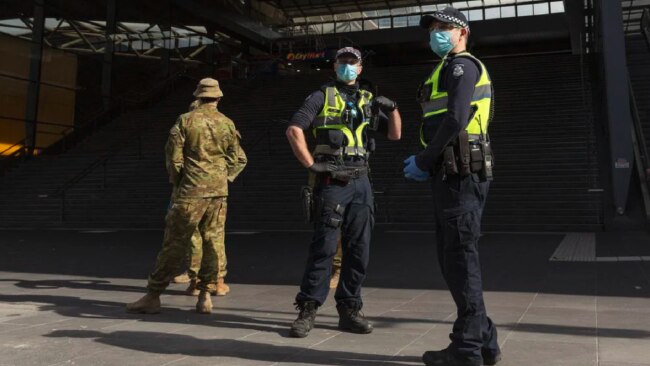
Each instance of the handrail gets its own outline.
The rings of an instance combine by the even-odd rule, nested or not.
[[[643,34],[649,48],[650,48],[650,8],[645,8],[643,11],[641,18],[640,25],[641,31]]]
[[[116,151],[111,151],[111,152],[104,154],[99,158],[95,160],[90,164],[84,168],[84,170],[71,179],[67,181],[64,185],[58,188],[55,192],[50,195],[52,197],[59,197],[64,194],[77,183],[83,179],[95,170],[99,166],[105,163],[109,159],[116,154]]]
[[[649,223],[650,221],[650,165],[647,148],[644,137],[635,97],[630,78],[628,73],[628,81],[630,97],[630,106],[633,124],[632,136],[632,140],[634,147],[635,163],[639,177],[646,216]]]
[[[67,181],[53,193],[50,197],[61,197],[61,210],[60,217],[62,222],[65,221],[65,199],[66,193],[78,183],[93,172],[94,172],[97,167],[102,166],[104,167],[104,174],[102,186],[102,190],[106,188],[106,162],[118,153],[124,146],[113,145],[107,148],[108,152],[106,152],[86,166],[83,170]],[[141,93],[144,95],[149,94],[152,99],[155,93],[159,92],[158,88],[162,85],[162,89],[166,89],[173,86],[177,79],[185,73],[179,72],[172,77],[165,79],[165,83],[158,83],[149,93]],[[86,126],[86,128],[94,127],[96,121],[107,116],[107,111],[102,113],[93,121],[92,126]],[[140,138],[145,128],[143,128],[138,131],[137,138]],[[142,98],[141,103],[147,102],[147,98]],[[150,120],[146,123],[149,124]]]

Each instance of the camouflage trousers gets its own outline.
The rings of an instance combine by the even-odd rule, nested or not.
[[[179,271],[185,261],[188,252],[192,243],[192,237],[197,230],[202,240],[202,254],[200,268],[197,276],[199,281],[198,289],[216,292],[216,286],[218,279],[219,257],[217,248],[224,248],[226,214],[227,210],[226,197],[214,197],[190,199],[186,198],[175,199],[165,218],[166,224],[162,248],[158,254],[155,269],[149,276],[148,287],[149,291],[159,293],[165,290],[171,280]]]
[[[340,271],[342,263],[342,258],[343,254],[342,247],[342,243],[341,238],[339,233],[339,236],[336,253],[333,259],[332,266],[332,272],[336,271]]]
[[[188,275],[191,279],[197,279],[201,268],[203,255],[203,240],[199,230],[197,229],[192,236],[190,250],[188,256],[189,258]],[[218,278],[221,279],[227,275],[227,260],[225,248],[225,242],[222,241],[217,243],[216,249],[218,261]]]

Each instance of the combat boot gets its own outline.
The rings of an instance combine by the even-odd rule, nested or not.
[[[458,356],[454,355],[454,353],[448,349],[444,349],[439,351],[428,351],[423,354],[422,359],[425,365],[430,366],[480,366],[484,363],[480,358],[476,359],[459,358]]]
[[[230,291],[230,287],[226,284],[225,283],[223,278],[219,278],[217,284],[216,296],[223,296],[227,295]]]
[[[197,286],[198,282],[196,279],[192,279],[189,284],[185,292],[186,292],[186,295],[191,296],[198,296],[200,292],[200,291]]]
[[[149,292],[137,301],[126,305],[126,311],[130,313],[149,314],[155,314],[160,313],[161,304],[160,301],[160,293]]]
[[[340,267],[334,269],[331,277],[329,287],[330,289],[334,289],[338,287],[338,285],[340,278],[341,269]]]
[[[496,351],[496,353],[488,351],[489,350],[483,349],[482,350],[483,364],[487,366],[493,366],[500,362],[502,358],[502,354],[499,348]]]
[[[299,314],[297,319],[293,323],[289,334],[292,337],[299,338],[303,338],[307,336],[311,329],[313,329],[318,305],[316,301],[305,301],[296,303],[296,310],[299,310]]]
[[[172,281],[174,283],[180,284],[189,283],[191,280],[187,271],[173,278]]]
[[[339,302],[336,307],[339,315],[339,329],[360,334],[368,334],[373,331],[373,327],[363,315],[361,312],[362,304],[360,301],[352,301],[350,302]]]
[[[196,305],[196,309],[197,313],[202,314],[211,314],[212,312],[213,304],[212,306],[211,296],[210,292],[206,290],[201,290],[198,296],[198,300]]]

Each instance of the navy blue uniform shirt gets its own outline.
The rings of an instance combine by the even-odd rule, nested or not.
[[[309,129],[312,125],[313,121],[323,108],[325,101],[325,93],[321,90],[317,90],[307,97],[300,108],[294,114],[290,120],[289,125],[298,127],[304,130]],[[357,84],[350,86],[337,81],[334,83],[345,102],[352,101],[356,107],[357,104],[359,86]],[[387,135],[387,127],[388,117],[380,110],[379,115],[378,131]],[[360,117],[354,124],[355,128],[360,122]],[[359,110],[358,117],[362,116]]]
[[[433,168],[443,152],[445,147],[456,138],[461,131],[467,128],[472,111],[471,103],[475,87],[481,77],[479,66],[470,58],[449,54],[447,61],[447,65],[441,70],[440,83],[439,89],[448,93],[448,110],[444,115],[441,123],[425,149],[416,156],[416,164],[422,171],[427,171]]]

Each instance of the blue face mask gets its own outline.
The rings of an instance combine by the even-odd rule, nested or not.
[[[433,52],[442,58],[449,54],[454,47],[451,38],[451,31],[432,31],[430,34],[430,46]]]
[[[342,64],[337,66],[336,72],[338,79],[344,82],[354,81],[358,76],[358,68],[356,65]]]

